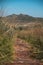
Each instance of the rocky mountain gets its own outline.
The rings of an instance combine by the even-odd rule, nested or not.
[[[17,14],[13,14],[5,17],[3,17],[4,21],[6,21],[12,23],[21,23],[34,22],[43,22],[43,18],[38,18],[27,15],[22,14],[16,15]]]

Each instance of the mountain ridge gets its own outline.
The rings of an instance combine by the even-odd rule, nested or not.
[[[23,23],[24,21],[24,23],[27,22],[37,22],[35,21],[39,22],[43,22],[43,18],[36,17],[38,18],[27,15],[23,14],[15,15],[17,14],[13,14],[5,17],[3,17],[3,19],[12,23],[17,22]]]

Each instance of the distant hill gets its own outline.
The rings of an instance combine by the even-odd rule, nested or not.
[[[38,18],[27,15],[22,14],[16,15],[17,14],[13,14],[5,17],[3,17],[4,21],[12,23],[19,23],[17,22],[21,23],[34,22],[43,22],[43,18]]]

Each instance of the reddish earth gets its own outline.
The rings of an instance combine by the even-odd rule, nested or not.
[[[43,63],[39,62],[38,60],[34,60],[30,58],[30,53],[31,45],[30,44],[28,45],[29,44],[24,41],[20,39],[17,39],[14,45],[15,52],[15,56],[16,60],[15,58],[14,63],[8,63],[5,65],[43,65]]]

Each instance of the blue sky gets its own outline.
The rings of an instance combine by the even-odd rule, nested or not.
[[[20,13],[25,14],[35,17],[43,17],[43,0],[0,0],[0,8],[1,10],[1,7],[4,12],[3,16],[4,14],[4,16],[14,14],[22,14]]]

